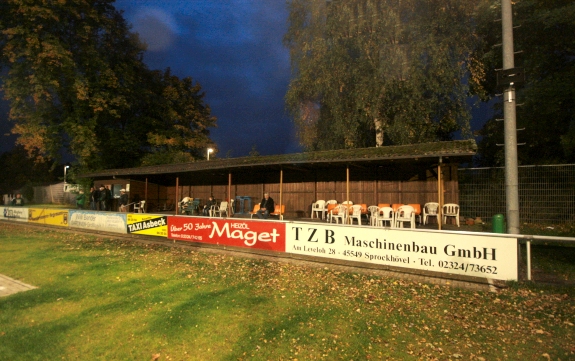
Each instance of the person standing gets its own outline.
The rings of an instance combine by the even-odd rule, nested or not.
[[[103,184],[101,184],[99,190],[99,199],[98,199],[101,212],[102,211],[106,211],[107,209],[106,205],[107,201],[107,196],[105,188]]]
[[[113,196],[109,186],[105,186],[106,200],[106,211],[111,211],[112,209]]]
[[[129,198],[127,193],[125,189],[121,189],[120,194],[121,192],[119,199],[119,211],[122,212],[127,212],[128,210],[128,206],[127,208]]]
[[[85,195],[83,190],[80,190],[79,194],[76,197],[76,201],[77,209],[84,209],[84,207],[86,199],[86,195]]]
[[[275,208],[274,202],[272,198],[271,197],[270,198],[268,193],[265,193],[263,198],[260,204],[260,208],[256,213],[257,217],[261,219],[267,219],[269,216],[269,214],[274,212]]]
[[[98,209],[97,204],[99,200],[99,192],[95,187],[91,187],[90,190],[90,209],[92,210],[96,210]]]

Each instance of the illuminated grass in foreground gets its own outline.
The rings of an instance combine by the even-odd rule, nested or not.
[[[0,223],[0,273],[40,288],[0,299],[0,360],[248,360],[338,360],[392,359],[397,360],[437,359],[494,360],[575,359],[575,304],[572,289],[539,288],[515,285],[496,293],[484,293],[345,272],[216,254],[154,246],[145,246],[93,236]]]

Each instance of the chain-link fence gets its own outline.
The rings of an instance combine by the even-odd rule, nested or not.
[[[550,165],[548,166],[520,166],[518,170],[519,182],[519,196],[520,222],[557,224],[575,221],[575,165]],[[468,168],[459,170],[459,194],[461,214],[466,217],[480,217],[486,220],[490,219],[494,214],[506,214],[505,193],[505,177],[504,168]]]

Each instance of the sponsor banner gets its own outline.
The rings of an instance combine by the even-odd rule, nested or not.
[[[517,280],[517,239],[484,235],[452,234],[444,232],[404,231],[391,229],[367,227],[331,226],[314,223],[290,223],[286,225],[287,231],[286,252],[297,254],[384,265],[430,271],[501,280]]]
[[[276,251],[285,252],[286,238],[286,224],[278,222],[264,222],[260,221],[205,218],[188,217],[168,216],[168,237],[171,239],[221,245],[251,248]]]
[[[28,216],[28,222],[35,223],[68,227],[69,211],[66,209],[48,209],[30,208]]]
[[[28,220],[28,216],[29,210],[28,208],[16,207],[0,207],[1,211],[1,216],[0,214],[1,219],[5,220],[16,221],[20,221],[27,222]]]
[[[121,233],[126,234],[126,213],[101,212],[93,211],[69,210],[69,223],[70,227],[77,228],[95,230],[107,232]]]
[[[143,214],[129,213],[127,216],[127,233],[136,234],[148,235],[155,236],[167,237],[168,233],[168,229],[167,216],[150,214]]]

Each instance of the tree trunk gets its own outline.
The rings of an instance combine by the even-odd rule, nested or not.
[[[376,134],[376,140],[375,138],[376,143],[376,147],[379,147],[383,146],[384,139],[384,135],[383,122],[381,118],[374,118],[374,122]]]

